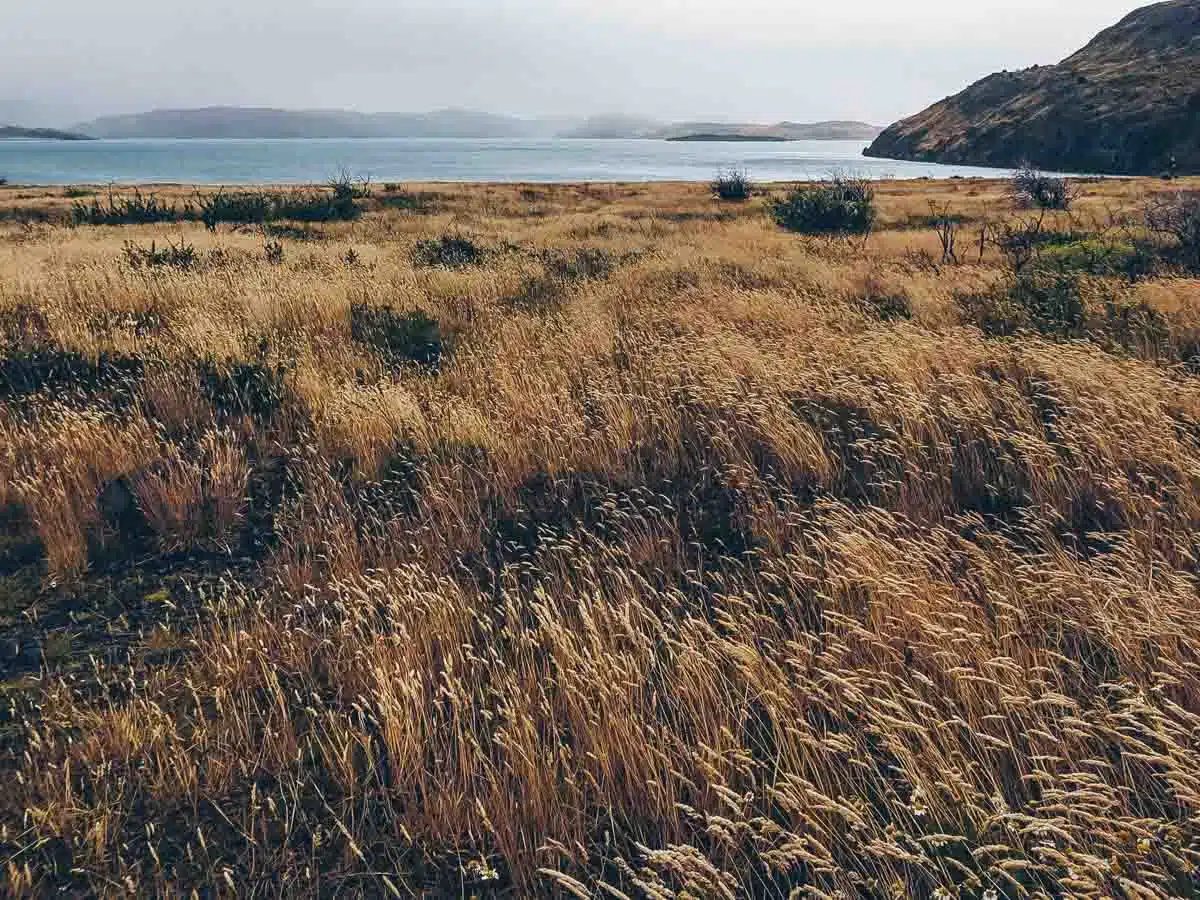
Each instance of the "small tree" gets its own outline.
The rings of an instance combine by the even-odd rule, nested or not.
[[[869,233],[875,221],[874,190],[865,179],[852,179],[836,176],[830,182],[797,188],[784,199],[776,201],[773,207],[773,217],[780,226],[792,232],[816,235],[860,235]]]
[[[957,218],[951,215],[949,204],[938,206],[934,201],[930,201],[931,221],[940,241],[942,248],[942,264],[958,264],[957,249],[957,235],[959,222]]]

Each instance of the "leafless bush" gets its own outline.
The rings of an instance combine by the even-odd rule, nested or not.
[[[1046,174],[1032,167],[1027,166],[1014,174],[1011,180],[1010,188],[1014,201],[1019,207],[1063,211],[1069,210],[1078,192],[1069,179]]]
[[[1146,202],[1144,210],[1144,221],[1151,231],[1174,241],[1174,248],[1182,264],[1193,270],[1200,270],[1200,191],[1183,191],[1177,193],[1154,196]]]

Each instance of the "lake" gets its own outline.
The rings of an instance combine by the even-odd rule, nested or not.
[[[745,169],[758,182],[822,179],[837,171],[873,179],[1005,175],[1004,170],[870,159],[861,156],[866,144],[856,141],[803,141],[780,143],[720,143],[641,140],[513,139],[332,139],[326,140],[104,140],[81,142],[39,141],[0,141],[0,176],[15,184],[195,183],[202,184],[309,183],[326,181],[342,170],[377,181],[537,182],[622,181],[707,181],[720,170]]]

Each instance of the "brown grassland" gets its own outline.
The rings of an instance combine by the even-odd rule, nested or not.
[[[0,188],[0,889],[12,895],[694,898],[1168,897],[1200,895],[1200,286],[1169,242],[1140,225],[1145,198],[1181,188],[1153,180],[1085,182],[1071,212],[1046,214],[1030,261],[1002,239],[1004,222],[1037,231],[998,181],[881,183],[869,238],[808,238],[777,227],[764,198],[722,203],[702,185],[373,187],[358,219],[267,229],[190,222],[74,227],[67,220],[81,190]],[[959,218],[957,261],[943,258],[930,204]],[[189,199],[192,189],[159,188],[157,196]]]

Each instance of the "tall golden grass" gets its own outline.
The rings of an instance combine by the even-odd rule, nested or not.
[[[947,265],[926,216],[932,201],[965,217],[960,248],[988,221],[1011,215],[1003,183],[965,181],[881,185],[879,227],[867,240],[806,239],[777,230],[760,201],[724,206],[698,186],[424,187],[416,205],[376,193],[364,218],[282,237],[283,260],[267,261],[261,235],[192,224],[71,229],[11,213],[0,231],[0,521],[0,622],[7,644],[0,710],[0,881],[9,895],[651,897],[1194,897],[1200,882],[1200,604],[1196,578],[1200,493],[1200,382],[1178,352],[1200,313],[1200,282],[1169,273],[1113,288],[1160,314],[1171,336],[1157,351],[1100,340],[984,336],[958,297],[986,293],[1002,276],[1003,260],[987,242]],[[352,328],[352,305],[435,320],[441,359],[412,365]],[[1120,220],[1154,184],[1128,181],[1085,184],[1070,226]],[[199,254],[189,269],[129,267],[123,244],[186,240]],[[463,267],[421,265],[416,242],[445,235],[471,239],[483,258]],[[63,209],[54,191],[4,190],[0,209]]]

